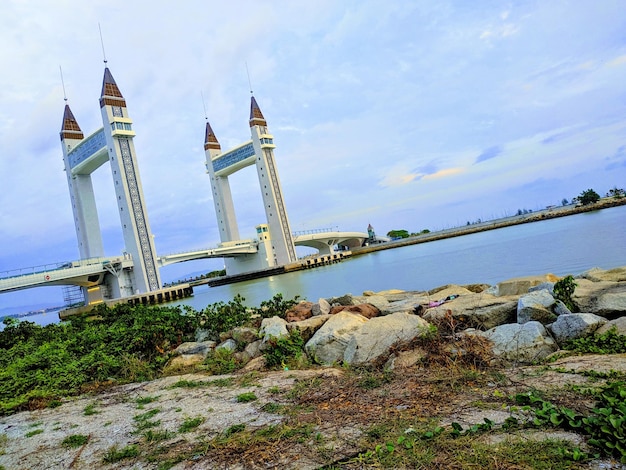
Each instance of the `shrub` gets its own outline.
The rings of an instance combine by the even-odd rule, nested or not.
[[[284,367],[299,367],[303,365],[303,361],[306,362],[306,356],[303,351],[304,341],[298,330],[294,330],[287,336],[273,337],[267,342],[267,346],[263,353],[268,368]]]
[[[254,314],[258,315],[263,318],[269,318],[275,316],[285,319],[286,310],[287,311],[298,303],[300,296],[296,296],[290,300],[284,300],[282,294],[278,293],[270,300],[261,302],[260,307],[253,309]]]
[[[554,292],[555,298],[563,302],[572,313],[578,310],[573,301],[572,296],[574,292],[577,285],[574,280],[573,276],[569,275],[556,282],[554,286]]]
[[[241,326],[249,322],[251,318],[251,312],[243,305],[244,299],[241,295],[237,294],[233,300],[226,303],[220,301],[208,306],[200,312],[192,312],[193,317],[198,326],[211,332],[216,336],[220,333],[225,332],[239,326]]]
[[[626,337],[617,333],[617,329],[614,327],[600,335],[595,335],[583,337],[568,341],[563,345],[563,349],[574,351],[580,353],[611,354],[615,354],[626,353]]]

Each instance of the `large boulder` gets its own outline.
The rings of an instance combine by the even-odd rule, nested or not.
[[[251,343],[257,340],[259,332],[256,328],[248,327],[235,327],[232,331],[231,337],[238,343],[247,344]]]
[[[320,298],[317,303],[313,305],[311,311],[313,316],[324,315],[326,315],[330,313],[331,307],[330,303],[325,299],[324,298]]]
[[[615,328],[615,332],[619,335],[626,336],[626,316],[618,318],[614,320],[609,321],[599,328],[595,333],[597,335],[601,335],[606,333],[613,328]]]
[[[517,306],[517,297],[499,297],[489,294],[483,293],[475,294],[474,293],[467,295],[462,295],[433,308],[428,308],[423,315],[424,319],[431,323],[438,324],[445,321],[450,315],[455,321],[459,329],[464,329],[470,327],[486,330],[502,324],[514,322],[516,318]]]
[[[180,344],[173,352],[174,355],[192,355],[199,354],[206,357],[210,351],[214,349],[216,345],[215,341],[206,340],[208,341],[194,342],[185,342]]]
[[[292,322],[304,320],[313,316],[312,308],[314,304],[308,301],[302,301],[294,306],[288,309],[285,315],[287,322]]]
[[[558,346],[541,323],[535,321],[531,321],[523,324],[506,324],[495,327],[485,332],[478,332],[475,334],[481,334],[490,340],[493,346],[492,349],[494,356],[501,361],[508,363],[531,363],[543,359],[558,349]]]
[[[389,348],[396,343],[407,343],[429,331],[429,323],[419,316],[405,313],[397,313],[370,319],[352,334],[343,356],[344,362],[351,365],[363,365],[387,360],[390,353]]]
[[[604,318],[590,313],[576,313],[572,314],[559,315],[557,319],[550,327],[550,328],[556,340],[560,343],[578,338],[592,335],[600,327],[608,321]]]
[[[340,312],[331,316],[324,324],[311,338],[305,345],[305,350],[310,358],[321,364],[333,364],[342,360],[348,343],[353,332],[358,329],[368,320],[364,317],[360,315],[348,312]]]
[[[365,304],[352,305],[344,306],[336,306],[331,309],[330,314],[336,314],[343,311],[359,314],[369,319],[377,316],[380,314],[380,310],[373,305],[365,303]]]
[[[305,342],[309,340],[324,324],[327,320],[331,318],[330,313],[325,315],[317,315],[302,321],[287,323],[287,329],[290,333],[297,330],[300,334],[302,338]]]
[[[497,284],[496,289],[496,295],[501,296],[506,296],[521,295],[528,292],[530,288],[534,287],[546,282],[556,282],[559,278],[552,274],[544,274],[546,275],[530,276],[515,278],[503,281]]]
[[[594,282],[603,281],[626,282],[626,266],[608,270],[604,270],[600,268],[593,268],[582,273],[575,277],[578,279],[586,279]]]
[[[539,290],[535,290],[521,296],[518,301],[517,310],[517,323],[523,324],[529,321],[536,320],[544,324],[551,323],[556,317],[556,315],[550,315],[552,306],[555,304],[555,300],[548,290],[543,289]]]
[[[587,279],[576,279],[576,287],[572,299],[574,303],[581,312],[592,313],[611,319],[626,315],[626,282],[600,281],[591,281]]]
[[[262,337],[262,342],[260,346],[260,350],[263,351],[265,348],[269,340],[273,337],[277,338],[286,336],[290,336],[286,326],[287,325],[287,321],[277,316],[268,318],[264,318],[262,321],[260,330],[258,335]]]

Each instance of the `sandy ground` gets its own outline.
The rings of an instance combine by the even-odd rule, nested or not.
[[[24,470],[121,468],[136,469],[159,468],[159,462],[149,462],[145,455],[111,464],[103,463],[104,455],[114,446],[120,448],[145,441],[145,430],[140,430],[141,416],[154,410],[149,420],[155,424],[154,430],[171,431],[171,437],[164,442],[171,450],[167,455],[187,450],[201,439],[204,443],[235,425],[244,425],[250,429],[276,424],[287,419],[284,415],[264,412],[264,405],[290,401],[288,391],[298,384],[323,384],[303,393],[302,405],[308,405],[300,417],[303,422],[309,421],[332,442],[332,462],[359,451],[358,441],[366,424],[392,412],[422,413],[428,416],[445,416],[441,422],[480,423],[486,417],[500,424],[511,413],[499,409],[496,402],[487,407],[475,405],[482,400],[493,400],[495,389],[506,395],[531,388],[546,390],[590,383],[590,379],[580,373],[585,370],[626,372],[626,354],[606,356],[587,355],[563,358],[547,365],[505,369],[506,383],[482,385],[469,393],[460,394],[450,388],[448,397],[441,396],[441,389],[436,389],[437,380],[430,378],[423,369],[405,371],[384,389],[368,392],[344,385],[345,370],[329,368],[294,371],[278,371],[218,376],[191,374],[114,387],[100,393],[67,399],[57,408],[22,412],[0,418],[0,468]],[[178,463],[175,469],[208,468],[318,468],[328,461],[328,456],[307,452],[304,447],[287,448],[275,446],[254,465],[248,459],[207,454]],[[86,444],[71,449],[63,445],[63,440],[72,435],[89,436]],[[194,418],[202,418],[201,424],[185,433],[180,430],[181,423]],[[590,464],[589,468],[625,468],[607,460]],[[579,435],[560,432],[553,437],[569,439],[578,444],[583,442]],[[243,403],[236,397],[251,392],[257,399]],[[196,385],[192,387],[173,386],[183,380]],[[489,438],[496,442],[504,436],[491,434]],[[518,433],[526,439],[531,434],[525,431]]]

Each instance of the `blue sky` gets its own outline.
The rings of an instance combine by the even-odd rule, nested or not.
[[[589,187],[604,195],[613,186],[626,187],[626,9],[622,0],[488,1],[235,1],[148,1],[122,2],[64,0],[4,1],[0,12],[0,271],[76,259],[78,254],[59,137],[64,104],[59,65],[63,71],[68,102],[86,136],[102,126],[98,102],[104,68],[98,23],[102,30],[109,67],[126,100],[136,134],[135,143],[154,240],[159,254],[217,245],[219,241],[209,182],[204,167],[204,100],[210,122],[224,150],[249,140],[249,88],[246,63],[255,95],[277,144],[275,153],[293,231],[337,226],[341,230],[365,230],[369,222],[381,234],[393,229],[433,230],[516,213],[519,208],[536,209],[572,198]],[[249,168],[231,177],[241,235],[248,238],[264,217],[254,168]],[[109,169],[102,168],[93,176],[107,255],[120,254],[123,247]],[[59,287],[0,295],[0,306],[21,305],[34,298],[59,299]],[[164,273],[165,280],[190,271],[219,269],[220,262],[181,265]]]

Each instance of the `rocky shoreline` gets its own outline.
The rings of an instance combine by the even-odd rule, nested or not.
[[[300,303],[286,313],[286,318],[264,318],[259,329],[242,326],[211,340],[198,330],[196,342],[180,344],[160,380],[113,387],[98,394],[65,399],[59,408],[22,412],[0,418],[0,469],[178,468],[280,468],[315,469],[358,453],[367,427],[389,413],[436,417],[444,424],[454,421],[471,424],[487,418],[499,426],[512,414],[495,401],[499,396],[530,388],[537,389],[583,384],[589,377],[580,371],[626,374],[626,355],[576,357],[561,351],[560,346],[570,339],[599,335],[611,329],[626,336],[626,266],[608,270],[592,269],[574,277],[576,288],[572,296],[574,313],[554,296],[554,286],[558,278],[550,274],[507,280],[494,285],[445,285],[427,292],[383,291]],[[290,443],[289,447],[237,456],[206,443],[239,429],[271,429],[295,419],[276,411],[294,401],[299,396],[298,420],[311,419],[314,431],[329,444],[322,453],[313,437]],[[475,385],[461,393],[453,391],[441,404],[443,391],[439,390],[431,402],[423,398],[417,409],[415,399],[430,382],[423,365],[436,353],[426,345],[436,330],[447,337],[443,353],[446,360],[497,369],[506,378],[498,386],[486,381],[482,390]],[[263,351],[295,332],[302,338],[302,351],[314,365],[304,370],[268,370]],[[360,388],[346,396],[351,371],[377,370],[394,371],[399,382],[380,392]],[[235,374],[212,376],[201,370],[205,359],[219,349],[231,350],[243,368]],[[139,452],[113,464],[104,463],[111,451],[132,448]],[[609,459],[590,463],[587,468],[624,468]],[[576,433],[554,435],[584,447],[584,439]],[[77,448],[66,446],[68,437],[82,435],[86,442]],[[154,416],[152,435],[140,427],[146,415]],[[159,429],[163,439],[156,445],[150,439]],[[487,409],[475,403],[493,401]],[[184,424],[198,423],[183,432]],[[242,396],[255,397],[249,401],[240,400]]]

